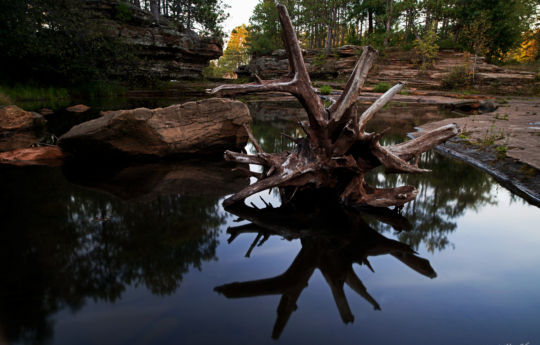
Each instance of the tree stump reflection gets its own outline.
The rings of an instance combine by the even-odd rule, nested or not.
[[[302,209],[292,204],[285,204],[278,208],[273,208],[269,203],[265,209],[250,208],[244,204],[235,204],[225,209],[250,223],[230,228],[226,231],[230,234],[229,243],[242,234],[256,234],[256,238],[246,253],[248,258],[256,246],[261,246],[270,236],[279,236],[289,240],[300,239],[302,247],[293,262],[283,274],[272,278],[243,282],[236,282],[219,286],[214,289],[228,298],[239,298],[269,295],[282,295],[277,311],[277,318],[271,336],[276,339],[280,337],[293,311],[297,309],[297,301],[316,268],[320,270],[331,290],[334,300],[343,322],[348,323],[353,321],[354,317],[344,292],[345,284],[363,298],[376,310],[381,310],[380,305],[370,294],[352,268],[355,263],[374,271],[368,259],[370,256],[391,255],[415,271],[430,278],[436,278],[436,273],[427,260],[418,256],[410,246],[383,236],[369,225],[369,219],[379,221],[389,225],[398,231],[410,231],[410,223],[396,212],[385,208],[348,208],[337,205],[323,205],[315,209],[311,208]]]

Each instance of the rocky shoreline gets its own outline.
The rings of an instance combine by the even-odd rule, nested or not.
[[[498,109],[488,113],[457,118],[451,118],[430,123],[420,126],[420,130],[429,130],[448,123],[457,123],[462,132],[459,136],[436,148],[438,152],[464,161],[478,167],[491,175],[503,185],[515,193],[523,197],[531,203],[540,206],[540,98],[511,98],[501,103],[497,103]]]
[[[447,143],[437,146],[434,150],[439,153],[446,156],[457,159],[472,165],[486,172],[503,186],[515,194],[519,195],[533,205],[540,207],[540,175],[538,170],[529,166],[524,169],[524,164],[514,159],[507,157],[499,157],[497,151],[492,148],[485,148],[481,150],[462,139],[450,139]]]
[[[413,91],[408,94],[395,96],[392,109],[379,115],[383,127],[386,120],[403,124],[418,122],[423,123],[418,130],[428,130],[451,123],[457,123],[462,130],[461,135],[434,149],[440,153],[469,163],[487,172],[508,189],[535,205],[540,206],[540,98],[496,98],[492,96],[470,96],[466,98],[459,94],[436,91]],[[35,145],[39,137],[37,130],[45,124],[39,114],[27,112],[19,108],[3,107],[5,132],[2,136],[8,145],[0,155],[0,163],[19,165],[61,165],[66,158],[66,152],[79,151],[79,148],[64,146],[64,153],[56,147],[44,146],[30,147],[26,141],[17,147],[13,147],[13,137],[30,135]],[[295,121],[306,116],[295,97],[277,93],[257,95],[243,100],[248,106],[239,102],[233,102],[242,114],[242,119],[230,133],[236,139],[219,145],[213,152],[223,152],[222,148],[246,141],[241,125],[250,121]],[[163,113],[166,118],[175,117],[175,106],[158,110],[147,110],[107,112],[93,122],[82,125],[90,128],[90,134],[100,136],[92,124],[96,121],[104,125],[103,130],[108,131],[107,123],[118,117],[119,121],[124,116],[133,117],[134,128],[147,134],[154,131],[152,125],[143,131],[139,116],[144,111],[150,115]],[[179,111],[203,106],[209,115],[219,102],[230,104],[230,100],[209,100],[186,103]],[[162,146],[152,145],[159,157],[166,151],[175,155],[187,150],[175,144],[168,143],[167,139]],[[368,107],[381,93],[362,92],[358,100],[360,108]],[[24,116],[29,119],[16,130],[12,127],[13,121],[8,121],[7,113]],[[167,124],[157,130],[180,135],[182,125],[176,129],[168,119]],[[132,147],[123,142],[118,142],[119,150],[131,156],[140,156],[142,152],[131,152]],[[196,144],[189,150],[192,154],[204,153],[204,144]],[[222,137],[226,134],[216,122],[217,136]],[[211,127],[208,121],[199,127],[205,132]],[[84,147],[98,148],[101,146],[92,144]],[[107,153],[94,150],[98,156]],[[135,143],[127,136],[127,143]],[[221,116],[226,123],[227,116]],[[449,116],[454,112],[458,117]],[[446,109],[446,113],[441,113],[441,109]],[[378,120],[373,125],[378,126]],[[415,131],[411,126],[409,131]]]

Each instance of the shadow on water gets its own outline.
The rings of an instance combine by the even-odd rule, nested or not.
[[[374,272],[368,257],[383,255],[391,255],[415,271],[430,278],[438,276],[427,260],[417,256],[413,249],[404,243],[387,238],[368,225],[363,217],[368,215],[400,231],[411,228],[407,220],[396,212],[386,209],[356,209],[340,207],[334,204],[319,204],[315,207],[307,207],[300,209],[288,203],[276,209],[270,206],[263,209],[256,209],[241,205],[232,206],[226,210],[251,223],[229,228],[226,232],[230,233],[229,243],[242,234],[258,234],[245,256],[250,256],[253,249],[264,244],[271,236],[279,236],[288,240],[300,239],[302,248],[284,274],[271,278],[219,286],[214,289],[228,298],[253,297],[267,295],[282,295],[277,311],[278,316],[273,329],[272,336],[275,340],[281,335],[291,315],[297,308],[297,301],[315,270],[320,270],[332,292],[335,304],[344,323],[352,322],[354,318],[343,289],[345,284],[362,297],[376,310],[380,310],[381,306],[370,294],[353,269],[353,264],[360,264]]]

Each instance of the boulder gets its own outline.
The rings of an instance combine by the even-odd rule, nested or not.
[[[7,131],[21,131],[30,130],[44,126],[46,122],[42,115],[34,112],[29,112],[24,110],[14,105],[0,107],[0,132]]]
[[[20,166],[37,165],[57,166],[61,165],[65,157],[64,153],[60,149],[59,147],[53,146],[43,146],[39,147],[35,147],[20,149],[12,151],[0,153],[0,164],[7,164]]]
[[[247,141],[247,134],[243,126],[250,123],[250,114],[246,105],[238,101],[219,98],[214,98],[195,102],[191,102],[162,108],[152,109],[142,108],[109,112],[105,115],[96,119],[77,125],[59,138],[58,143],[64,151],[71,153],[76,157],[88,156],[108,158],[116,157],[131,158],[163,158],[173,156],[196,154],[201,155],[221,153],[226,149],[237,149],[243,147]]]

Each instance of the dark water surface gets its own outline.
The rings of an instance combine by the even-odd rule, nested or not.
[[[432,174],[403,176],[374,173],[371,182],[380,186],[413,185],[420,191],[416,200],[406,205],[400,215],[393,211],[353,210],[328,207],[293,209],[282,207],[275,191],[247,199],[260,209],[240,207],[225,212],[220,201],[249,183],[246,178],[230,172],[230,166],[219,162],[189,162],[143,165],[112,169],[69,166],[58,168],[0,166],[0,344],[403,344],[540,344],[540,211],[504,189],[486,174],[465,164],[429,152],[422,157],[422,165],[434,170]],[[399,141],[418,124],[446,115],[435,109],[406,107],[388,110],[373,120],[375,130],[394,124],[384,143]],[[292,146],[279,134],[283,131],[293,134],[299,131],[293,122],[264,122],[275,109],[262,103],[249,106],[257,111],[254,131],[266,151],[280,151]],[[267,210],[260,197],[277,208]]]

